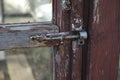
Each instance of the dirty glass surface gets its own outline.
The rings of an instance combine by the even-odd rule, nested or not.
[[[17,17],[17,21],[15,22],[39,22],[37,21],[41,22],[46,21],[51,21],[52,17],[52,0],[3,0],[4,4],[4,18],[5,16],[4,20],[9,22],[9,23],[11,22],[12,24]]]
[[[41,48],[36,48],[22,49],[10,50],[4,51],[0,51],[0,80],[53,80],[53,65],[52,67],[53,61],[53,48],[49,47],[43,47]],[[52,14],[51,0],[3,0],[4,11],[3,14],[4,15],[3,19],[4,23],[12,23],[29,22],[36,22],[51,21]]]

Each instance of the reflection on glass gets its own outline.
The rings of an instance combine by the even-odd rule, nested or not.
[[[12,50],[4,51],[0,51],[0,80],[53,80],[52,75],[53,77],[52,66],[53,55],[52,48],[48,47],[43,47],[45,48],[38,48],[22,49]],[[26,22],[47,21],[51,21],[52,13],[51,0],[3,0],[4,6],[4,15],[3,20],[4,18],[4,23],[13,23]]]
[[[120,58],[119,58],[118,80],[120,80]],[[120,56],[119,56],[120,57]]]
[[[17,18],[17,22],[34,22],[39,21],[39,22],[43,21],[41,22],[46,21],[51,21],[52,17],[52,3],[51,5],[52,1],[50,0],[4,0],[4,8],[5,22],[6,20],[13,23],[15,19],[16,18]],[[12,21],[11,19],[12,17]]]
[[[14,50],[10,50],[3,52],[2,50],[0,57],[0,80],[52,80],[52,55],[51,48],[33,48],[31,49],[22,49]]]

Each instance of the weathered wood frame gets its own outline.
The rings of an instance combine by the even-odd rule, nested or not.
[[[118,0],[69,0],[71,1],[72,9],[70,10],[64,10],[62,7],[62,0],[53,0],[53,17],[52,24],[31,23],[15,24],[10,24],[0,25],[0,46],[1,44],[0,49],[11,49],[25,47],[30,47],[49,46],[39,43],[35,43],[31,42],[30,37],[32,35],[46,33],[67,31],[72,32],[71,25],[71,24],[75,24],[77,26],[83,25],[86,31],[87,30],[89,34],[89,37],[87,41],[86,39],[86,44],[82,47],[77,46],[77,41],[70,41],[66,44],[65,44],[58,46],[54,46],[55,53],[54,56],[54,80],[117,80],[118,65],[119,57],[119,36],[120,38],[119,31],[119,22],[120,16],[119,9],[120,1]],[[74,19],[81,19],[83,23],[84,24],[80,23],[80,25],[75,23]],[[22,30],[22,27],[25,27],[26,25],[26,30]],[[6,33],[10,35],[6,35],[6,34]],[[29,28],[27,27],[30,26]],[[10,43],[8,42],[11,41]],[[17,43],[15,42],[18,41]],[[53,45],[48,45],[51,46]]]
[[[31,36],[38,35],[40,35],[50,33],[56,33],[58,32],[58,28],[57,26],[50,23],[23,23],[19,24],[1,24],[0,27],[0,45],[3,45],[1,46],[0,47],[1,51],[3,49],[9,49],[24,48],[36,47],[49,46],[53,46],[48,44],[47,46],[46,44],[32,41]]]
[[[58,55],[56,56],[64,56],[60,59],[62,59],[61,67],[57,66],[57,70],[62,70],[60,71],[59,71],[55,74],[58,80],[117,80],[118,72],[119,51],[120,53],[119,46],[119,22],[120,16],[119,9],[120,1],[118,0],[94,0],[83,0],[85,1],[79,0],[71,0],[72,4],[72,8],[71,13],[70,15],[72,20],[71,21],[68,20],[70,20],[68,16],[67,17],[67,12],[60,9],[60,5],[58,5],[61,2],[59,1],[58,1],[57,8],[60,12],[56,15],[62,15],[60,16],[56,16],[59,17],[55,20],[59,20],[55,23],[59,25],[64,25],[60,27],[60,30],[71,30],[70,25],[69,25],[67,29],[67,23],[71,22],[70,24],[72,24],[72,21],[77,15],[77,18],[83,19],[84,27],[88,32],[89,33],[89,37],[87,41],[86,42],[87,44],[81,48],[77,48],[76,46],[76,51],[72,53],[70,49],[74,50],[73,49],[74,44],[72,44],[69,46],[69,50],[65,45],[60,51],[58,47]],[[70,68],[66,70],[64,66],[65,65],[66,57],[68,57],[68,54],[70,59],[67,58],[68,61],[69,59],[69,65],[71,65],[67,67]],[[61,17],[63,22],[62,24],[60,23]],[[63,74],[65,73],[69,74],[66,76]],[[64,23],[64,19],[65,21],[66,23]],[[64,75],[59,75],[62,74]],[[74,12],[75,10],[75,14]],[[67,48],[67,52],[66,50]],[[77,51],[78,49],[78,53]]]
[[[86,63],[86,75],[84,80],[117,80],[118,74],[119,53],[120,51],[119,46],[119,42],[120,32],[119,34],[120,27],[119,29],[120,21],[119,23],[120,15],[119,11],[120,5],[120,1],[118,0],[84,0],[89,3],[89,9],[87,14],[88,16],[88,23],[86,24],[88,29],[89,34],[88,43],[88,44],[85,49],[88,51],[85,53],[86,57],[87,57],[85,61]]]
[[[71,16],[71,10],[63,10],[61,5],[62,3],[62,1],[58,0],[53,0],[53,18],[52,23],[29,23],[11,24],[1,24],[0,27],[0,46],[0,50],[8,49],[25,48],[35,47],[50,46],[54,46],[51,44],[47,44],[47,45],[42,43],[34,42],[31,40],[31,36],[35,35],[39,35],[47,33],[55,33],[60,31],[62,32],[69,31],[71,30],[70,25],[71,22],[74,23],[74,17],[77,18],[81,19],[82,15],[80,14],[79,16],[79,12],[81,9],[79,10],[78,6],[79,6],[80,2],[76,0],[79,4],[76,4],[75,2],[75,5],[73,4],[75,6],[77,5],[76,10],[78,10],[77,12],[73,12],[73,14],[72,12],[73,16]],[[81,48],[78,48],[77,41],[74,41],[73,46],[75,46],[76,51],[75,51],[73,56],[72,51],[72,42],[70,41],[68,41],[68,44],[64,44],[60,46],[55,46],[54,48],[56,52],[55,51],[54,61],[55,67],[54,65],[55,71],[55,77],[54,75],[55,80],[69,80],[73,78],[80,79],[81,77],[81,61],[82,57],[80,53],[79,55],[79,51],[81,51]],[[74,11],[75,8],[72,8],[73,10]],[[75,58],[76,60],[74,64],[74,62]],[[76,15],[74,15],[76,13],[78,14]],[[72,2],[74,3],[74,0]],[[22,28],[23,26],[24,28],[24,29]],[[57,28],[59,27],[60,29]],[[79,61],[80,59],[80,63]],[[75,54],[76,53],[78,54]],[[77,70],[78,69],[80,70]]]

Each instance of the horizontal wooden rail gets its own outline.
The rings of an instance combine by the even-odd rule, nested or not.
[[[24,48],[36,47],[45,46],[51,46],[49,45],[45,45],[45,44],[32,41],[30,37],[34,35],[48,33],[55,33],[59,31],[57,26],[52,24],[53,23],[23,23],[19,24],[0,24],[0,50],[9,49]]]

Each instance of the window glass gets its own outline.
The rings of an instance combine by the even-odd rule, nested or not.
[[[53,76],[52,71],[52,58],[53,54],[52,53],[52,49],[48,47],[44,48],[38,48],[22,49],[12,50],[4,51],[0,51],[0,80],[50,80],[54,79],[51,77]]]
[[[35,21],[40,22],[47,21],[51,21],[52,17],[52,1],[50,0],[3,0],[4,5],[3,9],[4,7],[4,18],[5,16],[4,20],[5,22],[8,21],[9,23],[18,22],[16,23],[21,22],[37,22]]]
[[[24,49],[10,50],[4,51],[0,51],[0,80],[53,80],[53,51],[52,47],[44,47],[40,48],[36,48]],[[51,21],[52,13],[51,0],[3,0],[3,12],[2,12],[4,16],[0,18],[3,19],[4,23],[8,23],[31,22],[36,22]]]

